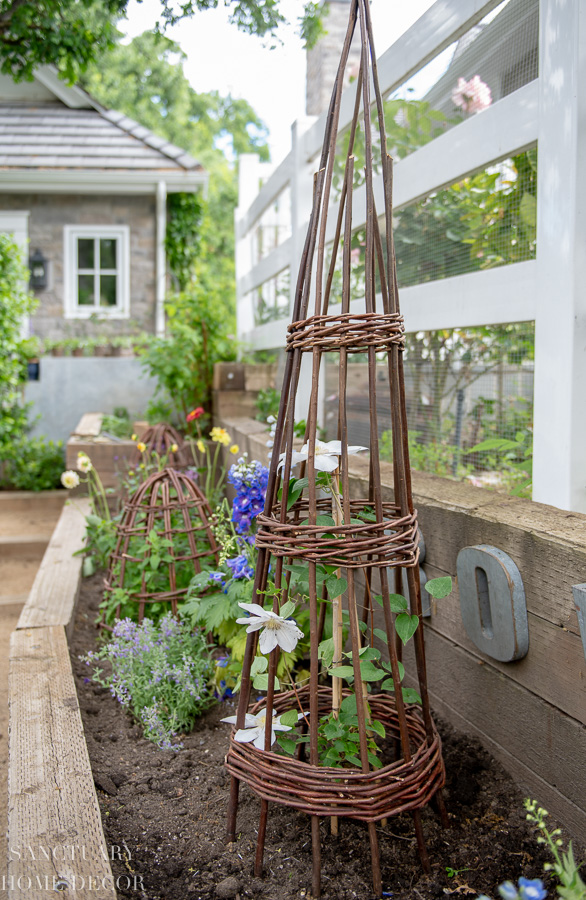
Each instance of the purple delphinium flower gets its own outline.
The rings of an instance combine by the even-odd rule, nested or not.
[[[268,469],[256,460],[248,463],[242,458],[238,463],[232,466],[229,472],[227,481],[236,489],[236,496],[233,503],[232,520],[235,524],[237,533],[243,535],[251,530],[253,519],[263,511],[268,481]]]
[[[247,557],[243,554],[240,555],[232,559],[225,560],[227,565],[231,570],[233,579],[245,578],[250,579],[254,576],[254,570],[249,563]]]

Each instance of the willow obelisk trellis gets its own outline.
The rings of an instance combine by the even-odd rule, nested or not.
[[[232,780],[227,838],[235,838],[239,782],[244,780],[262,800],[255,870],[261,874],[269,800],[305,811],[311,816],[313,859],[313,896],[320,895],[320,817],[348,817],[366,821],[370,840],[374,891],[380,897],[382,888],[376,822],[403,811],[412,812],[422,865],[429,868],[419,811],[435,795],[445,821],[440,791],[445,778],[440,745],[429,709],[421,613],[416,516],[412,505],[402,359],[404,332],[399,308],[392,230],[392,161],[387,152],[383,106],[378,80],[368,0],[352,0],[349,23],[328,115],[321,161],[314,183],[314,202],[296,288],[293,321],[289,328],[286,366],[264,514],[258,517],[257,560],[254,602],[264,605],[269,577],[274,577],[273,612],[278,614],[289,595],[291,562],[307,564],[311,642],[309,685],[275,693],[279,646],[269,653],[267,698],[249,710],[252,665],[257,651],[257,631],[248,635],[236,728],[242,733],[248,712],[266,716],[265,723],[290,709],[299,709],[309,733],[309,762],[301,752],[292,759],[272,751],[271,725],[264,729],[264,750],[232,738],[226,761]],[[322,632],[325,605],[318,591],[318,568],[336,567],[348,585],[343,600],[348,617],[361,769],[320,765],[318,742],[319,716],[339,710],[341,694],[320,671],[318,647]],[[368,498],[350,501],[346,404],[347,364],[350,353],[367,354],[370,404],[370,473]],[[362,39],[361,61],[331,258],[326,276],[326,230],[337,141],[342,80],[357,21]],[[339,353],[338,444],[327,445],[330,456],[337,452],[338,462],[330,483],[332,497],[322,498],[316,482],[317,459],[323,448],[316,440],[320,362],[324,353]],[[394,567],[396,586],[406,567],[412,613],[420,617],[414,640],[421,707],[403,702],[397,637],[387,568]],[[354,146],[362,108],[364,126],[366,217],[364,294],[366,311],[356,312],[350,301],[352,214],[354,190]],[[377,581],[380,592],[393,691],[368,693],[360,657],[373,629],[362,632],[360,618],[367,621],[374,615],[370,589]],[[390,387],[394,472],[394,504],[382,502],[378,442],[376,363],[383,353],[387,358]],[[294,411],[303,353],[312,354],[312,380],[304,451],[294,452]],[[370,769],[368,733],[371,717],[378,719],[395,739],[398,759],[378,770]],[[383,241],[374,200],[371,81],[374,87],[384,192],[385,229]],[[292,505],[286,502],[293,467],[301,460],[308,481],[304,492]],[[342,304],[331,311],[334,268],[342,244]],[[363,612],[359,614],[356,577],[362,570],[366,587]],[[341,653],[333,601],[335,657]],[[314,272],[315,314],[307,317]],[[377,311],[376,274],[379,278],[382,309]],[[332,522],[326,525],[320,516],[333,511]]]

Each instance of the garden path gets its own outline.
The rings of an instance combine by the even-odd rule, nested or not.
[[[7,820],[8,723],[8,688],[10,635],[16,627],[23,606],[33,583],[45,550],[62,509],[65,492],[51,492],[47,495],[24,492],[0,492],[0,863],[2,872],[6,872],[7,854],[6,842]]]

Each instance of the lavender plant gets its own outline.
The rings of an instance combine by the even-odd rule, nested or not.
[[[202,629],[192,629],[187,623],[177,621],[169,612],[155,625],[148,617],[139,625],[129,619],[120,620],[114,627],[112,638],[97,651],[91,651],[80,658],[89,666],[93,666],[92,680],[109,689],[111,694],[143,724],[145,738],[154,742],[161,749],[179,750],[182,744],[173,741],[177,734],[191,729],[195,721],[214,701],[213,684],[214,665]],[[107,670],[99,665],[106,662]]]

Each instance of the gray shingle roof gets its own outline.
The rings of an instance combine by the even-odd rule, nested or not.
[[[202,170],[201,165],[183,150],[154,135],[147,129],[120,113],[101,109],[76,109],[60,104],[20,102],[0,103],[0,170],[25,169],[46,170],[171,171],[176,172]]]

